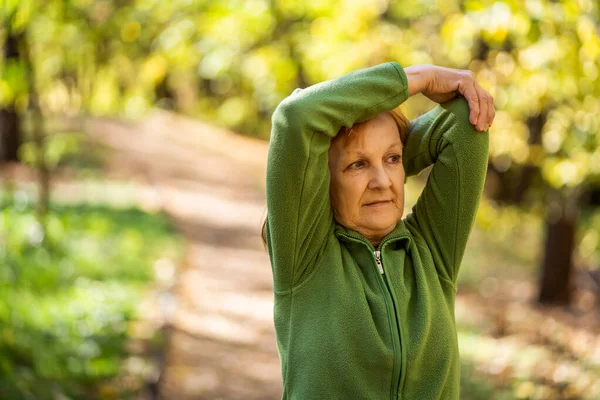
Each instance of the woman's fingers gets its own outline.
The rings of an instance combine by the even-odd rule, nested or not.
[[[488,129],[491,125],[495,116],[494,102],[492,96],[476,82],[476,85],[478,89],[481,104],[480,109],[480,117],[478,122],[477,127],[480,131],[484,131]]]
[[[488,101],[490,105],[490,106],[488,109],[488,116],[489,120],[488,129],[491,125],[495,117],[495,108],[494,101],[493,97],[489,94],[488,95]]]
[[[458,89],[460,93],[464,96],[468,103],[470,111],[470,122],[474,125],[478,124],[479,115],[480,117],[481,106],[480,101],[481,103],[480,95],[477,91],[472,71],[465,71],[465,76],[459,81],[458,85]]]
[[[488,111],[491,105],[489,102],[487,93],[485,91],[477,82],[475,82],[476,90],[477,90],[480,103],[480,111],[476,127],[480,131],[485,131],[489,125],[490,121],[489,118]]]
[[[459,82],[459,90],[469,103],[470,113],[470,122],[475,125],[477,130],[484,131],[488,129],[491,125],[495,116],[495,110],[492,96],[480,86],[474,78],[472,72],[471,73],[467,73],[465,78]]]
[[[469,120],[479,131],[484,131],[488,129],[492,123],[495,116],[494,101],[493,97],[484,89],[479,84],[475,79],[475,75],[472,71],[432,66],[428,66],[430,72],[427,87],[423,90],[423,94],[432,100],[438,102],[444,102],[454,97],[454,93],[457,92],[464,96],[468,103],[470,111]]]

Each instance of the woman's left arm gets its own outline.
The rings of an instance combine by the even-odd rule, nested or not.
[[[429,112],[412,121],[403,157],[406,176],[416,175],[429,165],[434,164],[424,189],[412,211],[406,218],[408,224],[421,234],[431,250],[439,276],[455,284],[470,232],[472,228],[485,181],[489,148],[489,133],[487,129],[494,118],[493,100],[474,80],[471,72],[430,66],[428,83],[421,89],[426,96],[442,103]],[[456,91],[460,92],[464,97],[456,98]],[[412,72],[407,67],[407,77]]]

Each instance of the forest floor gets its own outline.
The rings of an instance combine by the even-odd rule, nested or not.
[[[169,336],[158,390],[162,399],[281,399],[281,375],[272,318],[273,302],[270,262],[260,240],[260,227],[266,211],[264,184],[267,143],[238,136],[230,132],[164,112],[157,112],[139,123],[105,120],[92,120],[86,130],[92,139],[113,149],[106,168],[106,178],[133,180],[144,194],[141,200],[146,206],[167,212],[188,243],[183,263],[176,269],[172,293],[174,297],[167,320]],[[463,364],[472,366],[462,371],[465,378],[476,383],[466,383],[462,390],[479,390],[477,382],[489,382],[508,393],[506,398],[585,399],[592,393],[600,393],[600,302],[589,286],[577,299],[575,307],[568,309],[539,307],[535,302],[535,283],[500,279],[488,279],[476,287],[460,286],[457,297],[456,312]],[[481,233],[475,228],[472,243],[481,243]],[[492,388],[481,397],[500,398]]]

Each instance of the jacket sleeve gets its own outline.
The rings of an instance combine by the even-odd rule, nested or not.
[[[336,136],[342,126],[348,127],[371,118],[380,113],[397,107],[409,97],[406,73],[398,63],[390,62],[348,73],[334,79],[319,83],[301,90],[297,89],[279,104],[272,116],[272,126],[268,158],[266,190],[268,212],[266,230],[267,245],[274,276],[274,288],[276,292],[286,292],[297,286],[309,276],[315,267],[329,235],[333,233],[334,219],[330,203],[329,186],[328,150],[332,138]]]
[[[473,226],[478,206],[483,190],[488,162],[489,144],[489,131],[478,132],[469,120],[469,107],[465,98],[459,97],[437,106],[432,110],[411,122],[407,143],[404,152],[404,164],[406,176],[416,175],[429,165],[434,164],[425,187],[412,211],[406,218],[407,224],[415,227],[423,236],[431,251],[439,274],[455,284],[470,232]]]

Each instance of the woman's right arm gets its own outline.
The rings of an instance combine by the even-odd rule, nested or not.
[[[371,118],[382,112],[395,108],[409,97],[409,85],[403,68],[397,62],[389,62],[372,67],[353,71],[337,78],[314,85],[302,90],[297,89],[278,106],[272,117],[272,126],[267,168],[267,199],[268,215],[266,225],[267,246],[274,275],[274,290],[279,293],[289,292],[309,277],[318,263],[318,259],[334,226],[334,220],[329,197],[329,184],[328,151],[332,137],[336,136],[342,126],[348,127]]]

